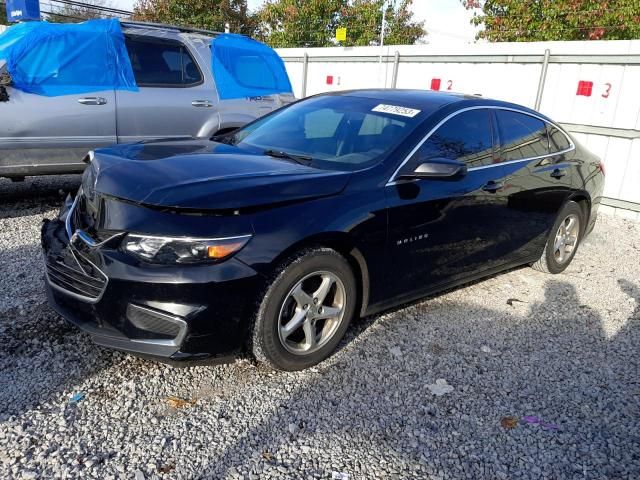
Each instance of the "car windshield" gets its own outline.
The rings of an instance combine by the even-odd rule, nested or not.
[[[308,164],[318,168],[340,170],[358,170],[376,164],[405,139],[423,119],[420,110],[402,105],[390,105],[378,99],[348,96],[321,96],[299,102],[246,126],[227,138],[227,142],[256,153],[262,153],[289,161]]]

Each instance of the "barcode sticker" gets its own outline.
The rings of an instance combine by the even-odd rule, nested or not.
[[[380,104],[372,109],[372,111],[397,115],[413,118],[414,117],[422,111],[406,107],[390,105]]]

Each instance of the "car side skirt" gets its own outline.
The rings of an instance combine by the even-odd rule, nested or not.
[[[362,315],[363,317],[373,315],[405,305],[410,303],[414,303],[420,300],[425,300],[429,297],[442,292],[495,275],[500,273],[504,273],[509,270],[527,265],[538,260],[538,257],[534,258],[525,258],[491,269],[480,272],[446,283],[433,286],[429,286],[423,289],[415,291],[405,295],[374,304],[368,306]]]

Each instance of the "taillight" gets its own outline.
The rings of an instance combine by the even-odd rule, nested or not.
[[[605,166],[603,161],[601,160],[599,163],[598,168],[600,172],[604,175],[605,175]]]

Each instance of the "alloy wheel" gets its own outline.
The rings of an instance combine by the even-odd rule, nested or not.
[[[344,318],[345,311],[346,295],[344,284],[335,274],[325,271],[318,271],[308,275],[296,283],[285,298],[280,310],[278,322],[278,331],[281,344],[288,351],[297,355],[308,355],[322,348],[335,334]]]
[[[563,264],[570,259],[577,245],[580,231],[580,222],[579,217],[575,214],[570,214],[561,223],[555,237],[554,246],[554,258],[559,264]]]

